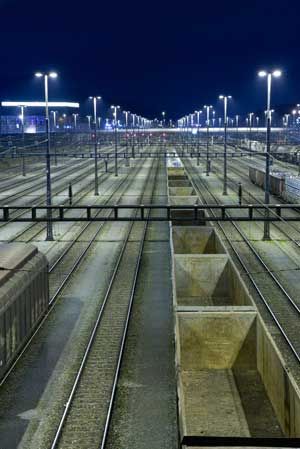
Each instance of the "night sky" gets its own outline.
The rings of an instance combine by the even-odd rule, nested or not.
[[[222,93],[232,95],[234,100],[231,106],[233,113],[245,113],[265,107],[266,81],[257,78],[257,69],[272,67],[281,68],[284,73],[282,78],[273,82],[273,105],[300,103],[300,0],[277,1],[192,0],[178,2],[166,0],[157,1],[104,1],[56,2],[0,0],[1,22],[0,96],[1,100],[41,99],[43,91],[40,81],[32,77],[36,70],[56,69],[60,78],[51,82],[50,90],[51,99],[80,101],[85,106],[88,95],[101,95],[106,105],[115,103],[149,118],[159,117],[162,110],[166,110],[169,117],[177,118],[206,104],[218,105],[217,96]]]

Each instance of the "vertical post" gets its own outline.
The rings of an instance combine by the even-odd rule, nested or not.
[[[22,176],[26,176],[25,158],[25,141],[24,126],[24,122],[25,118],[24,113],[24,107],[22,104],[21,108],[21,112],[22,130]]]
[[[45,87],[45,99],[46,121],[46,133],[47,139],[46,162],[46,206],[51,207],[52,203],[51,188],[51,169],[50,146],[50,133],[49,120],[48,97],[48,75],[44,75]],[[53,241],[53,235],[52,220],[51,222],[52,216],[52,212],[50,208],[47,210],[47,222],[46,241]]]
[[[250,152],[252,148],[252,121],[253,113],[249,113],[249,148]]]
[[[53,140],[54,152],[54,156],[55,166],[57,166],[57,154],[56,137],[56,125],[57,127],[56,118],[56,112],[58,111],[53,111]]]
[[[117,139],[117,107],[115,107],[114,110],[115,110],[114,114],[115,118],[115,175],[117,178],[118,174],[118,168],[117,151],[118,144]]]
[[[206,176],[209,176],[209,114],[210,106],[206,106],[207,112],[207,141],[206,145],[207,149],[206,154]]]
[[[270,144],[271,122],[271,113],[270,106],[271,90],[271,86],[272,74],[268,72],[267,83],[267,120],[266,143],[266,156],[265,179],[265,204],[268,205],[270,200]],[[266,220],[264,223],[264,231],[263,240],[270,240],[270,223]],[[268,218],[269,216],[269,211],[267,208],[265,212],[265,217]]]
[[[223,195],[227,195],[227,96],[224,96],[224,180],[223,191]]]
[[[94,180],[95,188],[95,195],[97,196],[99,195],[98,184],[98,161],[97,142],[97,97],[93,97],[94,117],[94,132],[95,136],[94,153],[94,164],[95,182]]]

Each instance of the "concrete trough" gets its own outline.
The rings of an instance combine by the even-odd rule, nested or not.
[[[171,187],[191,187],[191,184],[189,180],[187,179],[176,180],[170,179],[168,182],[168,186]]]
[[[173,264],[174,270],[174,285],[175,289],[174,296],[174,301],[177,306],[224,306],[237,305],[242,306],[252,304],[250,297],[241,279],[239,274],[226,254],[211,254],[174,254]]]
[[[183,167],[177,168],[179,167],[169,167],[168,166],[167,171],[168,178],[173,178],[173,180],[175,175],[176,179],[181,179],[179,178],[176,177],[183,177],[182,179],[187,179],[185,171]]]
[[[300,436],[300,394],[282,362],[273,341],[253,307],[232,307],[199,308],[196,310],[176,312],[176,356],[178,379],[179,411],[181,439],[185,436],[246,437],[258,437],[271,438]]]
[[[197,194],[192,186],[186,186],[184,187],[169,187],[169,195],[172,196],[193,196]]]
[[[172,240],[173,244],[174,254],[225,254],[226,252],[224,247],[217,236],[215,230],[210,226],[204,226],[200,228],[196,226],[188,226],[184,227],[178,226],[172,226]]]
[[[195,195],[191,196],[169,196],[169,204],[172,205],[189,205],[194,206],[192,205],[198,204],[198,197]]]

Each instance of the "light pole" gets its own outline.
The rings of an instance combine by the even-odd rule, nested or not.
[[[227,110],[228,100],[232,98],[232,96],[227,96],[221,95],[220,94],[219,99],[223,100],[224,104],[224,170],[223,191],[223,195],[227,195],[227,121],[228,123]]]
[[[49,77],[53,79],[57,78],[57,73],[52,72],[45,74],[38,72],[34,75],[38,78],[44,78],[45,102],[45,111],[46,133],[47,138],[46,161],[46,205],[50,208],[52,204],[51,187],[51,168],[50,145],[50,133],[49,118],[48,95],[48,81]],[[46,241],[52,241],[53,239],[52,214],[51,209],[47,209],[47,222]]]
[[[87,117],[88,121],[88,129],[91,130],[91,117],[93,116],[90,115],[85,116]]]
[[[95,138],[94,147],[94,170],[95,176],[94,174],[95,180],[94,179],[95,190],[95,195],[99,196],[98,183],[98,162],[97,141],[97,100],[101,100],[101,96],[96,96],[92,97],[92,96],[88,98],[93,101],[94,122],[94,135],[95,133],[94,140]]]
[[[252,123],[252,118],[254,114],[252,111],[250,114],[249,112],[249,149],[251,152],[251,147],[252,147],[251,143],[251,139]]]
[[[256,119],[257,127],[257,132],[259,132],[259,118],[257,115]]]
[[[272,77],[277,78],[281,76],[281,70],[276,70],[269,72],[263,70],[263,71],[258,72],[258,77],[267,77],[267,110],[266,117],[267,121],[266,140],[266,156],[265,179],[265,204],[268,205],[270,200],[270,148],[271,126],[271,89]],[[266,220],[264,223],[264,231],[263,240],[270,240],[270,223]],[[266,209],[265,215],[268,220],[270,210]]]
[[[206,118],[207,136],[207,140],[206,145],[207,149],[206,154],[206,176],[209,176],[209,137],[209,133],[210,115],[210,111],[212,108],[211,104],[210,106],[204,105],[204,107],[206,110]]]
[[[20,116],[22,127],[22,175],[25,176],[26,176],[25,157],[25,136],[24,132],[25,132],[24,128],[25,124],[25,114],[24,112],[25,106],[23,105],[20,106],[21,110],[21,114]]]
[[[55,166],[57,166],[57,160],[56,143],[56,132],[57,122],[56,117],[57,111],[51,111],[51,112],[53,116],[53,134],[54,140],[53,138],[54,146],[54,156]]]
[[[115,137],[115,176],[118,176],[118,169],[117,152],[117,144],[118,146],[117,137],[117,112],[120,108],[119,104],[118,106],[111,105],[111,109],[113,110],[114,121]]]
[[[165,111],[162,111],[162,125],[164,128],[165,124],[165,115],[166,115]]]
[[[79,114],[77,113],[73,113],[72,116],[73,114],[74,122],[74,131],[76,134],[77,128],[77,118]]]
[[[127,158],[128,156],[128,117],[130,113],[130,111],[123,111],[123,113],[125,116],[125,126],[126,142],[126,148]]]
[[[235,118],[236,122],[236,126],[237,138],[238,139],[239,124],[239,115],[236,115]]]
[[[200,144],[199,139],[200,136],[199,135],[200,119],[200,115],[202,112],[201,110],[197,110],[198,111],[195,111],[196,116],[197,114],[197,150],[199,153],[199,148]]]

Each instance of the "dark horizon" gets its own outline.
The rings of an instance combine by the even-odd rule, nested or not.
[[[50,96],[52,100],[80,101],[84,111],[88,110],[87,99],[89,95],[101,95],[105,106],[117,103],[123,108],[150,118],[160,117],[161,111],[165,110],[169,118],[176,119],[208,103],[221,110],[218,94],[229,94],[233,96],[232,113],[237,114],[264,109],[266,101],[266,81],[257,77],[257,71],[262,68],[280,68],[284,74],[273,82],[272,105],[300,103],[300,62],[298,58],[300,13],[299,2],[291,0],[288,8],[283,2],[266,0],[263,4],[256,0],[247,4],[232,0],[225,2],[215,1],[213,6],[193,1],[186,5],[176,6],[173,2],[145,5],[134,1],[130,3],[98,4],[78,7],[68,3],[47,5],[47,12],[34,0],[29,4],[11,0],[1,0],[0,7],[2,21],[0,34],[1,43],[0,100],[35,100],[43,98],[43,88],[39,80],[34,79],[34,71],[53,69],[59,73],[59,78],[51,83]]]

